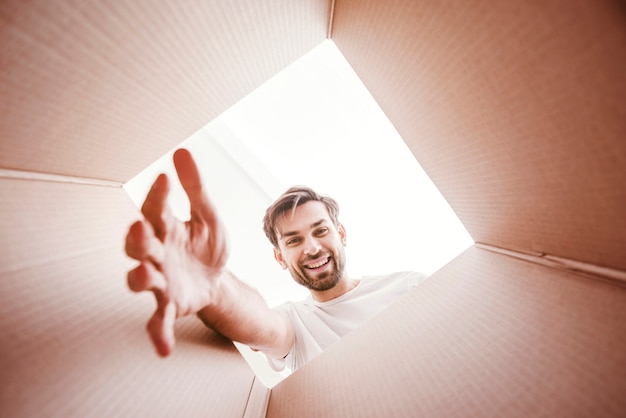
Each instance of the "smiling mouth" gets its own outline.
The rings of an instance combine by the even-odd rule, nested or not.
[[[313,270],[324,266],[330,262],[330,257],[327,257],[315,263],[309,264],[304,265],[305,268]]]

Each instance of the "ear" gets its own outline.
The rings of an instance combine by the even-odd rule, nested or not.
[[[339,224],[337,228],[339,234],[341,238],[342,243],[344,247],[347,245],[346,236],[346,231],[344,226],[342,225],[344,224]]]
[[[287,265],[283,258],[281,251],[276,247],[275,246],[273,250],[274,254],[274,257],[278,263],[282,266],[283,269],[287,269]]]

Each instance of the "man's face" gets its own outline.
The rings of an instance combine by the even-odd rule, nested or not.
[[[345,267],[345,231],[342,225],[336,227],[329,216],[326,208],[323,203],[316,201],[310,201],[298,206],[294,211],[285,212],[278,220],[277,225],[278,248],[274,249],[275,258],[284,268],[289,270],[296,282],[312,290],[323,291],[331,289],[343,278]]]

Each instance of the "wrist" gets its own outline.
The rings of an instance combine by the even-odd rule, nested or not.
[[[203,280],[204,284],[201,299],[200,307],[196,312],[196,316],[204,322],[208,327],[211,318],[218,312],[222,310],[228,295],[229,282],[231,282],[232,274],[228,271],[224,269],[208,269]]]

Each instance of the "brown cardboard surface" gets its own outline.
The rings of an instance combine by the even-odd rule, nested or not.
[[[60,260],[76,258],[80,256],[114,248],[120,251],[119,258],[123,259],[124,234],[130,223],[139,216],[139,212],[121,187],[111,187],[19,179],[0,179],[0,227],[2,231],[0,238],[0,273],[7,273]]]
[[[96,1],[39,1],[3,1],[0,5],[0,90],[3,96],[0,105],[0,167],[119,181],[127,180],[210,121],[262,83],[325,39],[327,33],[329,2],[313,0],[294,2],[282,0],[229,2],[215,1],[142,1],[105,3]]]
[[[153,306],[153,301],[133,295],[124,286],[124,269],[119,263],[119,250],[109,250],[94,255],[67,259],[2,275],[2,311],[0,317],[0,365],[2,369],[2,383],[0,387],[0,415],[9,417],[55,416],[61,417],[144,416],[243,416],[254,375],[231,343],[213,334],[194,318],[179,321],[176,328],[177,348],[168,360],[160,359],[154,352],[145,331],[145,323]]]
[[[487,416],[512,417],[545,416],[558,417],[621,416],[626,409],[626,350],[626,287],[594,280],[472,247],[370,323],[352,334],[272,389],[267,417],[426,416],[449,417]]]
[[[336,2],[332,38],[356,71],[476,241],[524,252],[550,254],[626,271],[626,127],[626,16],[620,1],[576,1],[506,2],[487,0],[451,4],[434,1],[343,1]]]
[[[145,331],[145,324],[155,304],[149,295],[135,296],[125,286],[126,271],[132,264],[123,254],[124,230],[138,213],[121,188],[27,180],[0,179],[1,221],[0,340],[0,416],[15,417],[38,416],[200,416],[243,416],[254,377],[252,372],[231,343],[209,332],[195,317],[182,321],[177,326],[178,349],[166,362],[155,354]]]

